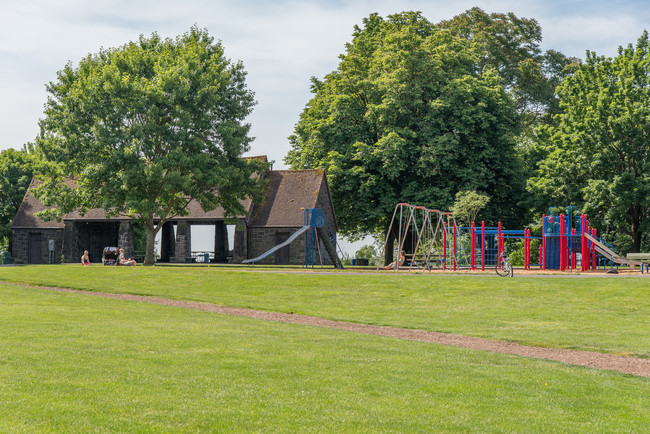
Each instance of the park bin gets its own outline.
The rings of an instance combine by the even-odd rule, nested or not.
[[[11,264],[12,262],[12,257],[10,252],[2,252],[2,264]]]

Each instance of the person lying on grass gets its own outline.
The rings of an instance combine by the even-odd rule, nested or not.
[[[137,265],[137,263],[134,259],[130,258],[128,260],[125,258],[124,249],[120,247],[119,252],[118,261],[120,265],[135,266]]]

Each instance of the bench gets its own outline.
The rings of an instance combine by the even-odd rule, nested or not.
[[[644,264],[647,271],[650,264],[650,253],[628,253],[626,256],[627,259],[641,261],[642,263],[641,268],[641,272],[643,275],[644,271]]]

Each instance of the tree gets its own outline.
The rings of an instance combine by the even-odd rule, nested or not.
[[[340,230],[346,234],[386,233],[396,203],[409,202],[433,208],[447,209],[453,204],[455,192],[480,188],[493,198],[486,216],[494,218],[498,215],[517,216],[516,205],[523,188],[517,159],[514,154],[514,137],[518,131],[519,119],[513,103],[504,90],[501,79],[490,71],[479,73],[477,46],[469,40],[453,36],[450,31],[439,31],[418,13],[406,12],[384,19],[374,14],[363,20],[363,28],[355,27],[352,42],[348,44],[337,69],[321,80],[312,79],[313,98],[302,113],[290,140],[292,147],[285,160],[292,168],[326,168]]]
[[[206,211],[221,206],[229,216],[243,212],[240,200],[250,195],[260,197],[261,188],[253,173],[264,168],[258,161],[239,158],[250,147],[249,125],[242,123],[254,105],[254,95],[245,85],[245,72],[242,63],[233,63],[224,57],[223,47],[205,31],[193,26],[190,31],[173,39],[161,39],[156,33],[115,49],[104,49],[83,59],[76,67],[69,63],[47,87],[49,94],[37,147],[44,160],[42,183],[36,193],[45,204],[60,206],[45,216],[53,217],[77,208],[82,212],[94,207],[103,208],[110,215],[123,214],[144,225],[147,233],[146,265],[154,262],[154,238],[164,223],[177,216],[186,215],[188,202],[195,198]],[[65,175],[74,179],[75,187],[62,182]]]
[[[11,226],[14,218],[23,200],[34,174],[34,166],[33,155],[27,152],[27,146],[24,150],[20,151],[12,149],[3,150],[0,154],[0,239],[4,247],[10,250],[11,230]]]
[[[618,56],[611,60],[587,51],[587,59],[559,86],[560,106],[563,111],[555,117],[556,125],[540,128],[538,132],[539,145],[547,156],[539,165],[537,176],[529,180],[529,188],[531,192],[545,199],[547,203],[574,203],[584,210],[598,227],[616,237],[618,247],[635,252],[640,252],[642,237],[650,228],[647,217],[650,204],[650,106],[650,62],[648,33],[644,32],[637,42],[636,47],[619,48]]]
[[[555,50],[542,51],[539,45],[542,40],[542,30],[537,20],[517,17],[514,13],[496,13],[488,14],[478,7],[474,7],[450,20],[439,23],[436,27],[440,29],[449,29],[453,34],[475,42],[479,48],[479,66],[482,71],[493,69],[503,78],[507,89],[515,101],[516,108],[522,116],[524,130],[549,120],[551,115],[558,113],[558,100],[555,93],[555,88],[568,73],[567,66],[577,62],[577,59],[567,57]]]
[[[454,205],[452,206],[451,211],[455,218],[469,226],[475,221],[477,214],[490,202],[490,197],[486,195],[478,193],[474,190],[469,191],[463,191],[456,194]]]
[[[551,49],[543,52],[540,46],[542,39],[542,29],[535,19],[517,17],[514,13],[486,13],[477,6],[449,20],[440,23],[435,27],[448,29],[456,35],[475,42],[479,49],[479,67],[482,72],[489,69],[496,70],[503,79],[507,91],[515,103],[516,110],[520,115],[520,133],[516,140],[516,152],[522,164],[523,178],[527,179],[533,176],[536,164],[546,156],[534,144],[535,136],[534,132],[537,127],[549,124],[554,116],[560,112],[558,96],[555,90],[564,78],[568,76],[579,62],[576,58],[568,57],[556,50]],[[545,207],[533,195],[525,195],[520,207],[529,210],[541,211]]]

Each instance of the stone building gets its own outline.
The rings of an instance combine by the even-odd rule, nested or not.
[[[233,247],[229,246],[225,212],[220,208],[207,212],[202,210],[198,202],[192,200],[188,206],[189,214],[166,223],[161,230],[160,249],[160,262],[186,263],[196,259],[191,250],[192,225],[214,225],[214,250],[210,256],[211,262],[228,262],[239,263],[246,259],[255,258],[286,239],[304,226],[304,209],[321,208],[334,236],[337,231],[336,218],[324,170],[269,170],[262,176],[268,180],[262,203],[254,204],[248,199],[242,203],[247,213],[238,216]],[[134,229],[131,220],[126,217],[107,217],[102,209],[91,209],[84,216],[76,212],[65,215],[61,221],[46,221],[34,215],[47,208],[32,195],[33,181],[29,188],[13,222],[12,256],[14,263],[27,264],[78,262],[84,250],[88,250],[92,262],[100,262],[103,248],[109,246],[123,247],[127,257],[134,257]],[[319,255],[315,263],[332,264],[336,262],[335,254],[326,240],[322,239],[312,231],[306,231],[290,244],[263,259],[260,263],[301,265],[312,260],[310,256]]]

